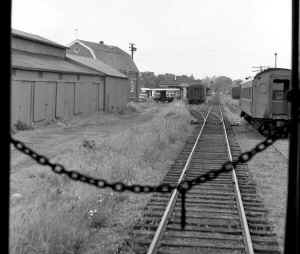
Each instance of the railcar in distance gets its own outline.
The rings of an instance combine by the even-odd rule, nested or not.
[[[206,98],[206,88],[204,85],[200,84],[191,84],[187,89],[187,99],[189,104],[200,104],[204,102],[205,102]]]
[[[232,87],[231,91],[232,99],[240,99],[241,87],[239,86],[235,87]]]
[[[271,134],[275,128],[283,125],[289,118],[289,112],[287,98],[287,93],[290,88],[291,90],[291,72],[289,69],[277,68],[269,68],[257,74],[252,81],[248,81],[242,85],[240,102],[241,116],[250,122],[255,124],[258,126],[258,130],[263,134]]]

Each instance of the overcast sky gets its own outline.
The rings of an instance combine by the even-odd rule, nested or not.
[[[129,53],[129,42],[135,42],[137,49],[134,59],[140,71],[152,71],[156,73],[192,74],[197,78],[206,78],[204,76],[225,75],[234,79],[254,74],[252,66],[266,65],[274,67],[274,53],[278,52],[277,67],[290,68],[291,64],[291,0],[128,0],[86,0],[82,1],[60,0],[12,0],[12,27],[27,32],[36,34],[66,45],[76,38],[97,42],[103,40],[106,44],[118,46]],[[75,31],[76,27],[78,29],[77,37]]]

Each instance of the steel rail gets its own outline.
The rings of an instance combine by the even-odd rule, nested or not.
[[[179,193],[177,189],[173,189],[175,190],[173,191],[170,199],[164,213],[157,229],[149,247],[147,254],[153,254],[157,252],[158,243],[167,224],[169,215],[173,209],[177,199],[178,193]],[[209,114],[210,114],[212,107],[210,107],[205,118],[194,145],[191,151],[183,169],[179,179],[177,183],[179,185],[182,181],[184,177],[185,173],[188,168],[195,149],[197,145],[203,130],[207,119]]]
[[[246,252],[249,254],[254,254],[254,252],[250,233],[249,228],[244,209],[240,191],[237,178],[235,171],[233,168],[232,173],[233,181],[237,197],[237,201],[238,209],[239,211],[242,224],[243,230],[244,239],[246,247]],[[221,114],[222,123],[225,135],[226,144],[228,153],[229,160],[232,161],[232,158],[231,151],[228,139],[226,128],[224,122],[223,114],[221,109],[221,105],[219,107]]]

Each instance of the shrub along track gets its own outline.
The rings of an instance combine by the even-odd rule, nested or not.
[[[267,211],[264,207],[263,203],[256,193],[256,187],[248,171],[247,164],[239,165],[235,168],[235,173],[238,179],[238,184],[234,184],[233,171],[221,174],[218,178],[200,185],[196,185],[186,193],[186,224],[185,229],[181,231],[181,200],[180,195],[174,195],[174,205],[168,203],[172,194],[154,194],[144,210],[143,217],[134,227],[131,245],[132,250],[136,253],[251,253],[276,253],[280,253],[273,229],[267,219]],[[211,112],[207,117],[206,122],[202,116],[207,114],[191,112],[201,123],[197,129],[199,133],[204,123],[202,132],[196,145],[194,146],[198,134],[189,138],[183,150],[164,178],[163,183],[177,184],[183,168],[187,169],[184,178],[188,180],[214,169],[218,169],[227,160],[231,159],[228,150],[229,145],[233,161],[242,153],[235,139],[229,123],[225,120],[225,125],[221,121],[222,117],[218,105],[213,105]],[[240,208],[237,194],[240,190],[242,203]],[[228,136],[228,143],[224,134],[225,126]],[[170,208],[169,214],[165,212],[166,206]],[[247,222],[243,224],[243,211]],[[247,233],[251,232],[248,238],[248,248],[246,239]],[[194,147],[193,155],[189,156],[193,147]],[[165,217],[165,225],[160,221]],[[239,191],[234,187],[239,185]],[[186,164],[190,156],[190,163]],[[154,243],[153,239],[158,241]],[[157,231],[161,230],[161,234]]]

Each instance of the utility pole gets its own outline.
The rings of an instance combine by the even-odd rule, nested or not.
[[[300,176],[300,104],[299,99],[300,95],[299,72],[300,72],[299,59],[299,21],[299,0],[292,0],[292,55],[292,68],[291,89],[288,94],[288,99],[290,103],[290,117],[289,140],[288,183],[287,208],[285,233],[284,254],[295,253],[300,253]]]
[[[129,45],[130,52],[131,50],[131,55],[133,61],[133,52],[138,50],[136,49],[138,48],[136,48],[134,43],[129,43],[130,47]]]
[[[277,68],[277,52],[274,53],[275,57],[275,68]]]

